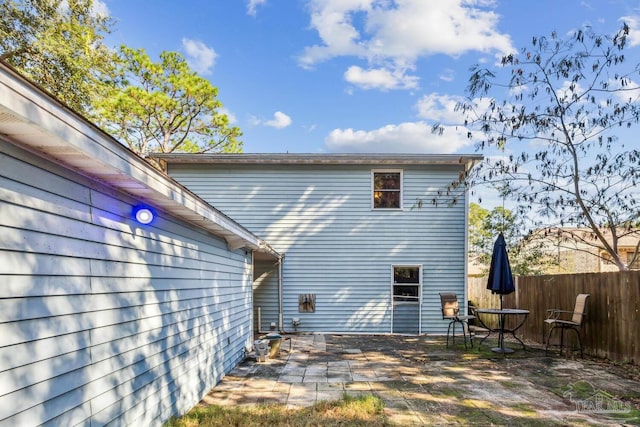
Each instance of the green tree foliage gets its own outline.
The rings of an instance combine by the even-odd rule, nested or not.
[[[218,91],[210,82],[191,70],[183,57],[177,52],[162,52],[158,63],[153,62],[143,49],[137,50],[122,46],[119,65],[119,81],[105,98],[96,104],[98,121],[105,129],[136,152],[143,155],[153,152],[171,153],[177,151],[194,153],[215,152],[240,153],[242,144],[238,139],[241,134],[239,128],[230,126],[228,117],[219,111],[222,105],[217,98]]]
[[[482,256],[486,248],[485,242],[489,241],[493,237],[498,236],[494,234],[495,230],[487,229],[485,226],[485,221],[489,214],[489,210],[482,208],[479,204],[471,202],[469,206],[469,216],[468,220],[469,232],[469,253],[470,259],[473,259],[480,263],[487,265],[486,260]]]
[[[625,25],[613,36],[598,35],[588,29],[576,32],[564,40],[554,33],[549,37],[534,38],[530,47],[503,58],[500,66],[491,69],[475,68],[468,83],[469,101],[458,104],[458,110],[465,114],[470,137],[477,138],[479,150],[501,149],[505,156],[490,157],[477,168],[476,182],[497,184],[506,197],[517,202],[523,212],[533,212],[540,221],[534,225],[552,230],[555,237],[561,232],[561,239],[593,248],[593,252],[609,259],[621,270],[627,270],[626,259],[620,259],[619,244],[621,239],[640,235],[636,225],[640,210],[640,150],[626,148],[616,135],[637,124],[640,117],[640,89],[636,82],[640,69],[638,63],[628,64],[625,53],[629,28]]]
[[[490,266],[494,243],[499,233],[503,233],[507,247],[511,267],[514,275],[525,276],[544,274],[554,263],[553,258],[543,250],[545,245],[535,236],[523,235],[524,226],[523,221],[516,213],[502,207],[496,207],[490,211],[475,203],[471,203],[469,217],[469,257],[477,263],[486,267],[486,272]]]
[[[97,14],[92,0],[0,0],[0,58],[16,68],[27,77],[80,113],[88,114],[95,97],[102,93],[102,85],[108,82],[111,76],[114,53],[103,44],[103,36],[109,33],[112,23],[109,17]]]

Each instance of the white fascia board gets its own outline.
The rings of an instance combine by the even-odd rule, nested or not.
[[[465,154],[412,154],[390,153],[352,154],[329,154],[255,153],[223,154],[205,154],[173,153],[167,154],[155,153],[151,156],[169,164],[198,164],[202,163],[221,164],[285,164],[308,165],[377,165],[381,167],[392,165],[465,165],[470,168],[475,162],[482,160],[483,155]]]

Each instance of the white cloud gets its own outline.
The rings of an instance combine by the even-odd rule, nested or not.
[[[280,111],[276,111],[274,114],[273,119],[267,120],[263,120],[255,116],[249,115],[248,122],[250,126],[257,126],[262,125],[272,127],[278,129],[282,129],[287,127],[291,125],[292,119],[286,114]]]
[[[316,30],[325,45],[316,45],[305,48],[305,52],[299,59],[299,63],[304,67],[312,67],[314,64],[336,56],[354,55],[359,56],[366,56],[367,48],[358,42],[360,35],[358,31],[351,23],[351,16],[358,12],[365,12],[368,8],[369,0],[312,0],[310,4],[311,12],[311,26]]]
[[[462,149],[472,152],[472,147],[482,135],[478,132],[473,133],[470,139],[469,134],[469,129],[464,126],[465,115],[460,111],[456,111],[456,105],[465,98],[432,93],[424,96],[415,104],[419,117],[424,120],[388,125],[372,130],[334,129],[325,139],[325,145],[329,151],[338,152],[358,152],[362,153],[381,152],[430,153],[448,154],[457,152]],[[490,99],[484,98],[473,100],[480,112],[489,105]],[[442,134],[433,132],[432,127],[437,122],[443,129]]]
[[[446,82],[450,82],[454,80],[455,75],[454,74],[454,70],[450,69],[446,69],[442,71],[439,76],[440,79]]]
[[[458,103],[465,100],[461,97],[445,95],[440,95],[436,93],[432,93],[423,96],[416,104],[419,117],[443,124],[460,124],[464,122],[464,116],[459,112],[455,111],[455,108]]]
[[[411,153],[437,153],[441,154],[454,153],[463,147],[471,145],[473,141],[468,139],[466,129],[447,126],[443,135],[433,134],[431,125],[425,122],[407,122],[396,125],[389,125],[369,131],[349,129],[334,129],[325,139],[325,144],[329,152],[376,153],[380,152],[387,153],[398,152]]]
[[[562,85],[562,87],[555,89],[560,102],[569,103],[572,99],[572,98],[582,94],[585,92],[585,88],[580,85],[580,83],[576,83],[571,81],[565,80]],[[576,99],[576,101],[583,102],[589,102],[585,99],[580,100]]]
[[[253,115],[249,115],[248,119],[247,120],[249,125],[253,127],[260,125],[262,122],[259,118]]]
[[[96,16],[108,17],[110,16],[110,12],[105,2],[100,0],[96,0],[93,2],[92,9],[92,13]]]
[[[255,17],[257,12],[257,7],[266,4],[266,0],[249,0],[247,3],[247,14]]]
[[[110,12],[105,2],[101,0],[95,0],[91,6],[90,14],[94,17],[110,17]],[[64,14],[68,14],[70,10],[68,0],[62,0],[58,5],[58,11]]]
[[[182,43],[184,49],[185,49],[187,61],[193,70],[201,74],[210,74],[213,66],[214,66],[217,55],[214,49],[205,45],[203,42],[186,38],[182,38]]]
[[[345,72],[344,77],[347,82],[364,89],[379,89],[384,91],[394,89],[407,89],[416,88],[419,78],[414,76],[408,76],[401,72],[396,72],[382,68],[365,70],[357,66],[352,66]]]
[[[629,46],[636,46],[640,45],[640,16],[633,16],[624,16],[619,19],[619,21],[624,22],[629,26],[629,33],[628,38]]]
[[[425,95],[418,100],[415,107],[418,111],[418,116],[431,122],[452,126],[460,126],[464,124],[466,117],[464,112],[455,107],[460,103],[468,104],[469,100],[463,97],[459,96],[441,95],[437,93],[432,93]],[[471,101],[475,110],[479,112],[485,111],[490,107],[491,99],[487,97],[482,98],[476,98]]]
[[[274,113],[274,118],[270,120],[264,122],[264,125],[276,128],[277,129],[281,129],[287,127],[292,124],[292,119],[284,113],[278,111]]]
[[[510,37],[497,31],[499,16],[490,9],[494,7],[494,1],[446,0],[432,1],[416,0],[392,1],[374,0],[310,0],[311,27],[316,30],[321,40],[320,44],[306,47],[298,60],[301,67],[310,68],[319,63],[335,57],[352,56],[366,60],[372,70],[385,69],[390,76],[403,76],[406,69],[413,69],[418,58],[437,54],[457,56],[469,51],[500,54],[514,52]],[[361,78],[364,88],[385,88],[385,85],[370,85],[370,79]]]
[[[640,99],[640,85],[635,81],[631,79],[626,79],[624,87],[619,80],[609,79],[609,85],[610,89],[615,90],[615,95],[618,100],[623,103],[629,102],[634,103],[638,102]],[[601,102],[606,103],[603,98]]]
[[[233,125],[238,123],[237,116],[227,109],[223,107],[219,109],[219,113],[226,115],[229,121],[230,122],[228,123]]]

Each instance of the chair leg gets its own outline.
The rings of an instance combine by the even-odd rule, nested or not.
[[[545,350],[545,355],[549,354],[548,353],[548,348],[550,343],[550,339],[553,331],[554,329],[554,325],[552,324],[548,332],[546,341]]]
[[[581,357],[583,358],[583,349],[581,341],[581,337],[579,332],[577,328],[569,327],[571,328],[560,327],[561,334],[560,341],[559,350],[559,354],[562,355],[564,348],[564,335],[565,329],[569,329],[573,330],[576,334],[578,342]],[[548,348],[550,344],[550,341],[552,333],[556,326],[552,324],[547,335],[546,343],[545,348],[545,355],[549,354],[548,353]],[[567,351],[568,352],[571,347],[567,347]],[[567,353],[567,357],[569,354]]]
[[[456,322],[454,321],[452,321],[452,343],[455,347],[456,328]]]
[[[455,345],[456,329],[456,324],[460,324],[461,329],[462,328],[465,350],[467,349],[467,341],[468,339],[473,349],[473,339],[470,331],[465,328],[465,322],[458,320],[454,320],[449,323],[447,334],[447,342],[446,346],[449,347],[449,338],[451,335],[451,340],[454,346]]]
[[[449,338],[450,328],[451,326],[449,322],[446,336],[446,347],[448,347],[449,343]]]
[[[580,334],[577,328],[571,328],[576,334],[578,341],[580,352],[581,358],[583,358],[583,349],[582,347]]]
[[[466,351],[467,349],[467,337],[464,325],[464,322],[461,321],[459,322],[462,329],[463,335],[463,340],[465,348]]]

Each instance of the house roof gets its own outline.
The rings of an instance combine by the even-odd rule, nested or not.
[[[163,209],[172,215],[224,238],[231,250],[246,247],[276,257],[281,256],[264,241],[193,193],[163,172],[153,167],[145,160],[37,86],[23,77],[9,65],[0,61],[0,134],[7,140],[60,165],[107,184],[133,196],[141,202]]]
[[[364,154],[294,154],[288,153],[284,154],[262,153],[238,154],[202,154],[174,153],[168,154],[154,153],[152,156],[160,161],[166,169],[166,164],[287,164],[310,165],[345,165],[371,164],[383,166],[388,165],[463,165],[467,171],[477,162],[483,159],[483,155],[453,154],[390,154],[386,153]]]
[[[593,229],[585,227],[552,227],[550,228],[542,228],[534,231],[533,236],[537,238],[543,238],[560,246],[569,249],[586,246],[591,247],[603,248],[603,245],[596,237]],[[640,242],[640,229],[636,228],[626,228],[618,227],[616,231],[618,240],[617,245],[619,249],[635,248]],[[613,246],[613,238],[611,230],[603,227],[599,230],[609,244]]]

